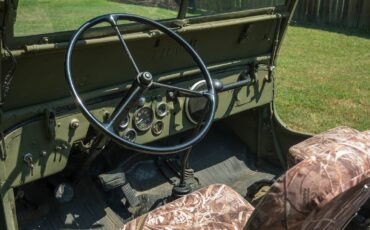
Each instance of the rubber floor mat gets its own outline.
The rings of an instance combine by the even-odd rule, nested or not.
[[[277,169],[266,163],[261,162],[257,165],[257,160],[254,153],[249,152],[245,145],[241,142],[230,132],[223,131],[210,133],[203,143],[195,147],[190,157],[190,165],[195,171],[195,175],[199,180],[203,187],[212,184],[218,183],[225,184],[231,187],[243,196],[245,196],[248,187],[254,183],[261,180],[270,180],[281,174],[281,170]]]
[[[38,229],[52,230],[55,229],[59,230],[66,229],[118,229],[123,226],[123,222],[120,219],[101,199],[98,194],[98,193],[90,180],[84,180],[75,190],[76,197],[71,202],[58,206],[57,210],[52,210],[53,213],[31,224],[24,224],[19,228],[25,230]]]

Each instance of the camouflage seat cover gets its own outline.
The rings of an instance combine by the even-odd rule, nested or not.
[[[358,141],[364,141],[362,142],[370,141],[370,130],[362,133],[352,128],[342,126],[327,131],[312,137],[290,148],[288,156],[288,162],[289,168],[304,160],[312,156],[317,156],[318,153],[322,153],[334,143],[348,143],[351,139],[358,138]]]
[[[121,230],[136,229],[171,229],[175,230],[186,229],[243,229],[254,209],[242,196],[226,185],[215,184],[201,189],[158,208],[126,224]]]
[[[368,138],[370,132],[360,133],[350,129],[345,129],[349,132],[342,139],[322,140],[323,137],[315,139],[324,142],[325,146],[318,146],[315,154],[295,165],[276,181],[255,209],[237,193],[225,185],[213,185],[199,190],[163,206],[126,224],[122,229],[254,229],[273,229],[277,230],[284,229],[340,229],[344,226],[366,201],[370,196],[370,142]],[[348,137],[352,130],[355,135]]]
[[[362,133],[352,129],[341,127],[304,141],[292,148],[292,159],[301,161],[280,177],[256,208],[249,221],[247,229],[341,229],[370,197],[370,131]],[[336,135],[339,130],[340,135]]]

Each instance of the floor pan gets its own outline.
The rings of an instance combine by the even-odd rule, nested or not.
[[[213,130],[202,142],[194,148],[189,159],[190,166],[194,169],[196,177],[202,186],[218,183],[227,184],[245,197],[248,187],[258,181],[263,180],[271,180],[281,173],[280,170],[274,168],[270,165],[261,163],[257,165],[255,155],[249,151],[245,145],[241,142],[231,133],[221,130]],[[79,187],[75,189],[76,195],[73,202],[62,205],[52,213],[31,225],[23,225],[22,229],[118,229],[128,218],[127,210],[122,204],[120,195],[109,194],[99,191],[89,179]],[[154,208],[166,202],[172,191],[173,185],[178,182],[178,173],[176,169],[176,157],[163,157],[149,156],[145,160],[141,159],[128,167],[124,169],[126,176],[137,196],[146,202],[146,211]]]
[[[76,195],[73,201],[57,207],[48,215],[30,224],[24,224],[19,228],[24,230],[35,229],[41,229],[49,230],[58,229],[56,230],[66,229],[119,229],[123,224],[122,220],[111,210],[101,198],[99,193],[96,189],[94,185],[90,180],[82,181],[79,186],[75,188]]]

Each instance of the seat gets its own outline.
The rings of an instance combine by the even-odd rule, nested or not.
[[[289,164],[292,166],[283,177],[280,177],[257,207],[251,218],[253,223],[251,229],[264,229],[280,222],[287,229],[341,229],[355,212],[369,199],[370,168],[370,131],[362,132],[346,127],[338,127],[308,139],[292,147],[289,152]],[[273,216],[283,217],[281,221]],[[270,210],[272,205],[274,209]]]
[[[310,152],[309,157],[304,157],[292,167],[274,183],[255,209],[236,192],[225,185],[212,185],[192,193],[156,209],[126,224],[122,229],[253,229],[272,229],[276,230],[297,229],[341,229],[370,197],[370,145],[369,132],[363,133],[342,127],[335,130],[331,130],[325,134],[307,141],[316,147],[303,142],[300,146],[305,146],[306,151]],[[338,130],[342,130],[342,136],[334,135]],[[303,156],[304,149],[300,149],[299,153]],[[319,145],[317,141],[325,144]]]
[[[327,148],[330,148],[333,144],[338,143],[354,144],[363,143],[370,141],[370,130],[362,133],[350,127],[341,126],[336,128],[335,128],[314,136],[290,148],[288,156],[288,166],[291,167],[302,161],[311,157],[312,156],[318,156],[318,154],[323,154]]]
[[[158,208],[130,222],[123,227],[122,230],[143,229],[228,229],[243,229],[254,209],[245,199],[227,185],[215,184],[199,190]]]

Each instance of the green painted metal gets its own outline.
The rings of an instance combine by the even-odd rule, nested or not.
[[[38,38],[44,35],[19,38],[15,39],[12,34],[12,27],[16,14],[15,10],[18,0],[0,1],[0,12],[7,27],[4,36],[5,40],[17,62],[16,69],[9,93],[1,107],[0,126],[5,136],[1,143],[0,178],[1,203],[0,218],[0,229],[17,229],[15,214],[13,188],[26,183],[60,172],[66,166],[71,148],[84,138],[89,128],[89,123],[75,107],[69,95],[64,78],[63,66],[66,44],[72,32],[66,32],[47,35],[49,43],[40,45]],[[165,22],[168,26],[173,27],[193,45],[207,64],[214,78],[220,79],[224,84],[235,82],[248,65],[259,63],[255,84],[237,90],[220,93],[216,119],[220,119],[249,110],[269,106],[274,100],[274,81],[268,81],[271,61],[277,54],[296,0],[291,0],[285,8],[268,8],[189,19],[182,27],[176,26],[176,20]],[[93,31],[81,42],[76,51],[74,72],[77,77],[77,83],[84,96],[91,104],[91,109],[96,117],[103,120],[107,113],[111,113],[116,103],[128,88],[131,80],[135,77],[126,57],[120,47],[117,38],[111,35],[104,29]],[[121,29],[127,33],[126,40],[139,65],[152,72],[153,76],[185,88],[190,86],[200,79],[199,72],[184,51],[180,50],[175,43],[156,31],[148,30],[144,27],[136,25]],[[165,128],[161,135],[155,136],[150,131],[138,133],[137,143],[145,143],[164,138],[170,135],[187,130],[193,127],[187,119],[183,108],[184,98],[179,98],[174,101],[168,99],[164,90],[156,89],[149,92],[146,106],[154,107],[159,100],[167,102],[171,113],[164,118],[154,118],[164,122]],[[3,74],[12,65],[2,45],[2,59],[0,69]],[[33,156],[33,169],[25,163],[24,156],[30,152]],[[244,130],[234,127],[246,142],[250,142]],[[71,129],[70,124],[73,119],[79,119],[79,128]],[[279,137],[282,130],[278,128],[275,135]],[[282,26],[276,34],[278,24]]]

